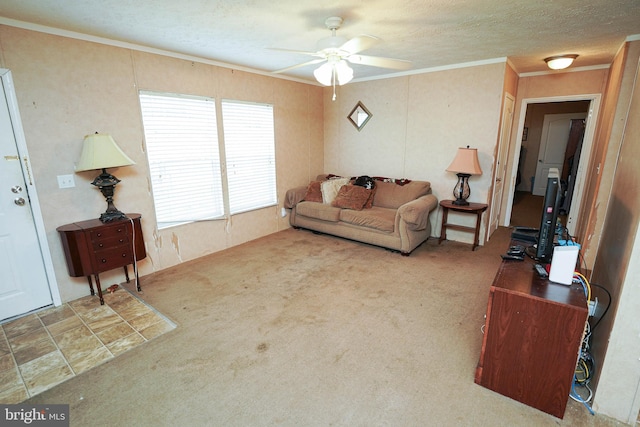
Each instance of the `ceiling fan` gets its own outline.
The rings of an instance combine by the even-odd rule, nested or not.
[[[274,48],[276,50],[301,54],[312,56],[317,58],[312,60],[274,71],[274,73],[280,73],[313,64],[325,63],[314,71],[314,75],[318,82],[326,86],[347,84],[353,77],[353,71],[347,63],[358,64],[400,70],[406,70],[411,68],[411,62],[404,60],[372,56],[361,55],[360,52],[365,50],[380,42],[379,38],[368,35],[361,35],[348,40],[335,34],[340,27],[344,20],[339,17],[330,17],[324,23],[333,34],[318,41],[316,52],[302,51]]]

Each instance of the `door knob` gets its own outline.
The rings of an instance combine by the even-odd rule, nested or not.
[[[25,204],[25,199],[21,197],[14,199],[14,203],[19,206],[24,206]]]

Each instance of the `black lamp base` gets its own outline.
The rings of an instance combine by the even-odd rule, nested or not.
[[[453,205],[462,206],[468,206],[469,204],[470,203],[463,199],[457,199],[452,202]]]
[[[468,206],[469,204],[466,200],[470,195],[470,188],[468,184],[468,179],[471,174],[457,173],[458,181],[455,187],[454,186],[453,195],[457,199],[451,203],[458,206]]]
[[[104,223],[109,222],[116,220],[125,219],[126,215],[120,211],[117,210],[113,212],[105,212],[100,215],[100,221]]]
[[[113,202],[113,197],[115,190],[115,186],[121,181],[111,174],[110,174],[103,168],[101,173],[91,184],[97,186],[105,197],[108,205],[107,209],[99,218],[103,223],[126,218],[126,215],[116,208]]]

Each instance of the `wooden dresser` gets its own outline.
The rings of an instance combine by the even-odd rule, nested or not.
[[[540,278],[533,267],[534,262],[528,258],[523,261],[503,261],[496,275],[490,290],[481,353],[475,376],[475,383],[562,419],[571,389],[580,348],[588,315],[587,301],[581,284],[562,285]]]
[[[92,274],[95,278],[96,285],[101,304],[104,304],[99,276],[99,273],[117,268],[124,267],[126,281],[129,282],[128,270],[127,266],[146,257],[146,253],[140,221],[142,215],[133,213],[127,215],[128,219],[116,220],[104,223],[98,219],[94,219],[67,224],[57,228],[63,245],[69,276],[78,277],[86,276],[89,283],[91,295],[95,294],[92,281]],[[140,292],[138,272],[135,268],[136,284]]]

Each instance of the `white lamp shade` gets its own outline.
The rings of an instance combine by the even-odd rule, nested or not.
[[[460,173],[472,175],[481,175],[482,171],[478,160],[477,149],[468,147],[466,148],[459,148],[453,161],[450,166],[446,170],[449,172]]]
[[[314,75],[317,81],[323,85],[330,86],[333,84],[333,76],[335,71],[337,85],[344,85],[353,79],[353,71],[344,60],[333,62],[329,61],[314,70]]]
[[[343,85],[347,83],[353,79],[353,70],[348,65],[345,60],[341,60],[335,64],[336,73],[338,78],[338,84]]]
[[[81,156],[75,171],[80,172],[90,170],[103,169],[132,165],[136,163],[123,152],[110,135],[106,134],[99,134],[98,133],[85,136]]]
[[[331,86],[332,82],[333,70],[333,64],[327,62],[322,65],[315,70],[314,71],[314,75],[318,82],[326,86]]]
[[[578,56],[579,55],[563,55],[561,56],[557,56],[553,57],[545,58],[545,61],[550,69],[556,70],[560,70],[569,67]]]

